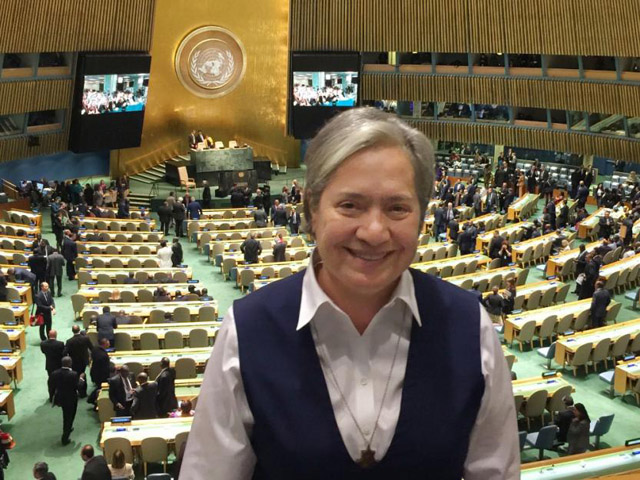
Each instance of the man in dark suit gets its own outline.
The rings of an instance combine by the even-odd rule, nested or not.
[[[256,223],[256,227],[259,228],[265,228],[267,225],[268,221],[268,217],[262,205],[260,205],[254,213],[254,220]]]
[[[589,193],[589,189],[588,188],[584,183],[584,181],[580,181],[579,186],[577,192],[577,197],[578,203],[580,207],[584,207],[586,204],[588,197]]]
[[[178,405],[175,393],[175,380],[176,374],[174,369],[170,367],[170,359],[164,356],[161,360],[161,364],[162,370],[155,380],[157,387],[157,395],[156,400],[157,412],[159,417],[166,417],[168,413],[176,409]]]
[[[72,361],[70,357],[66,356],[61,361],[62,367],[53,372],[49,380],[49,389],[54,392],[53,395],[54,405],[62,407],[63,415],[63,432],[61,440],[63,445],[70,444],[69,436],[73,429],[73,423],[76,415],[78,396],[78,382],[79,378],[78,374],[71,369]]]
[[[563,443],[567,441],[567,434],[573,419],[575,416],[573,408],[573,400],[571,396],[568,395],[562,398],[565,409],[556,413],[554,422],[556,426],[558,426],[557,440]]]
[[[64,349],[64,343],[58,340],[57,339],[57,331],[53,329],[49,331],[47,340],[42,341],[40,347],[42,352],[45,356],[45,368],[49,378],[55,370],[61,368]],[[52,400],[53,392],[50,388],[49,393],[49,399]]]
[[[36,276],[36,282],[39,287],[42,282],[46,282],[47,276],[47,258],[38,251],[31,255],[28,260],[28,264],[30,268],[32,273]]]
[[[563,201],[561,206],[560,211],[556,219],[557,227],[561,229],[566,227],[568,223],[569,219],[569,208],[566,203],[566,202]]]
[[[108,380],[109,386],[109,397],[113,405],[117,416],[129,416],[132,402],[134,389],[137,387],[137,382],[131,373],[130,375],[129,368],[125,365],[120,367],[118,374],[112,377]]]
[[[46,341],[48,333],[52,327],[52,317],[56,312],[54,299],[47,282],[43,282],[41,285],[41,291],[35,296],[36,310],[36,315],[40,314],[43,316],[44,322],[40,327],[39,332],[41,341]]]
[[[498,258],[500,250],[505,239],[499,234],[498,230],[494,230],[494,233],[489,245],[489,254],[490,258]]]
[[[446,226],[445,213],[444,209],[442,205],[438,205],[435,210],[434,215],[434,227],[435,231],[434,232],[436,241],[439,241],[439,236],[446,231]]]
[[[158,209],[157,212],[159,218],[160,224],[160,229],[165,235],[169,235],[169,228],[171,223],[173,211],[166,200]]]
[[[457,242],[458,238],[459,229],[459,225],[456,219],[454,218],[448,222],[448,227],[449,239],[453,242]]]
[[[288,217],[288,223],[292,234],[298,234],[300,226],[301,221],[301,217],[294,207]]]
[[[262,252],[262,248],[260,243],[255,237],[255,233],[251,233],[247,239],[242,243],[240,248],[242,253],[244,254],[244,258],[246,263],[259,263],[259,256]]]
[[[611,235],[615,224],[614,220],[610,216],[610,212],[605,209],[604,216],[599,218],[600,232],[600,238],[609,238]]]
[[[47,280],[52,290],[52,296],[55,289],[55,283],[57,280],[58,290],[58,297],[62,296],[62,278],[63,268],[65,265],[64,257],[59,253],[57,249],[53,249],[52,253],[47,258]]]
[[[135,278],[134,272],[130,271],[132,272],[129,272],[128,277],[124,280],[124,284],[137,284],[141,283]]]
[[[103,306],[103,313],[97,317],[96,321],[96,325],[98,337],[98,341],[105,339],[109,340],[109,345],[114,346],[115,336],[114,330],[117,328],[117,323],[116,318],[111,312],[109,306]]]
[[[175,237],[183,237],[183,222],[185,218],[186,214],[186,208],[182,202],[182,198],[179,198],[177,202],[173,205],[173,219],[175,223]]]
[[[92,362],[90,372],[91,380],[96,386],[96,388],[100,388],[101,384],[108,381],[110,373],[110,359],[107,350],[109,347],[109,343],[108,339],[104,338],[99,341],[99,345],[94,347],[91,354]]]
[[[469,223],[462,226],[463,230],[458,236],[458,245],[461,255],[466,255],[472,253],[474,249],[474,245],[473,234],[469,227]]]
[[[37,284],[37,277],[30,271],[26,269],[22,268],[10,268],[7,270],[7,274],[14,277],[15,281],[28,283],[31,287],[33,294],[35,295]]]
[[[282,262],[286,261],[286,250],[287,246],[286,242],[282,239],[282,234],[278,234],[278,236],[275,241],[273,249],[274,262]]]
[[[101,455],[95,455],[93,447],[87,444],[81,449],[81,457],[85,463],[83,471],[80,480],[111,480],[112,478],[111,472],[104,457]]]
[[[203,209],[207,209],[211,207],[211,192],[210,187],[207,181],[205,179],[202,183],[203,190],[202,191]]]
[[[138,387],[134,390],[133,397],[133,402],[131,408],[131,413],[134,420],[157,418],[157,408],[156,404],[157,390],[157,384],[154,382],[148,382],[148,375],[144,372],[142,372],[137,375]]]
[[[611,296],[608,290],[604,289],[604,284],[602,281],[598,281],[594,284],[596,289],[593,295],[590,311],[591,325],[592,328],[597,328],[604,326],[604,322],[607,312],[607,307],[611,301]]]
[[[281,204],[279,200],[275,200],[274,205],[271,216],[271,219],[274,226],[278,227],[282,226],[283,227],[287,225],[287,216],[285,206]]]
[[[490,186],[487,191],[485,203],[485,213],[489,213],[495,211],[498,207],[499,199],[497,193]]]
[[[483,302],[491,319],[494,324],[502,325],[502,317],[504,302],[504,298],[498,293],[499,289],[497,286],[494,286],[491,294],[486,297]]]
[[[75,269],[74,262],[78,255],[77,245],[75,241],[73,240],[71,230],[65,230],[63,239],[61,252],[66,262],[66,267],[67,275],[69,280],[74,280],[76,275]]]
[[[72,328],[73,336],[66,341],[65,348],[65,354],[71,357],[73,363],[72,366],[73,370],[79,374],[85,373],[86,368],[89,362],[90,354],[93,346],[90,339],[85,334],[81,333],[79,325],[73,325]]]

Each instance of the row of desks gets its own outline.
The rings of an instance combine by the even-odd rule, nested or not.
[[[41,234],[41,230],[40,226],[32,225],[20,224],[4,222],[0,222],[0,231],[8,235],[14,235],[13,231],[16,233],[20,231],[25,232],[25,235],[31,235],[36,236]]]
[[[161,310],[165,312],[172,312],[178,307],[188,308],[191,316],[197,316],[201,307],[214,307],[216,319],[218,315],[218,304],[216,300],[210,301],[184,301],[162,302],[155,302],[147,303],[143,302],[131,303],[97,303],[85,304],[80,315],[84,315],[87,312],[93,312],[97,315],[102,314],[103,309],[106,305],[110,307],[114,310],[123,311],[128,315],[137,316],[143,318],[148,318],[153,310]],[[199,323],[192,322],[192,328],[199,326]]]
[[[156,288],[163,287],[171,297],[175,297],[176,293],[179,292],[183,295],[188,294],[188,288],[193,285],[199,287],[200,285],[196,283],[160,283],[158,284],[133,284],[111,285],[81,285],[77,293],[90,302],[99,298],[100,292],[104,291],[111,292],[130,292],[137,296],[140,290],[148,290],[152,295]],[[111,307],[113,312],[117,310],[119,303],[114,303]]]
[[[115,332],[128,334],[134,342],[139,342],[143,333],[153,333],[157,336],[159,340],[164,340],[167,333],[175,331],[179,332],[185,340],[189,339],[190,332],[195,329],[203,329],[207,331],[207,335],[210,340],[214,340],[221,326],[221,322],[199,322],[156,324],[145,324],[137,325],[131,324],[119,325]],[[98,333],[95,325],[91,325],[87,330],[88,334]]]
[[[80,229],[78,235],[81,242],[134,242],[138,243],[143,242],[160,242],[164,237],[164,233],[160,231],[154,232],[130,232],[124,231],[92,230]]]
[[[79,268],[78,273],[86,274],[93,281],[98,282],[98,275],[103,274],[108,276],[111,280],[113,282],[117,281],[118,275],[128,277],[130,272],[135,273],[143,271],[147,273],[149,277],[153,277],[157,273],[164,273],[173,278],[174,275],[179,272],[185,274],[188,280],[193,276],[191,267],[179,267],[175,268],[101,268],[97,269],[85,268]],[[78,284],[83,285],[79,274],[78,275]]]
[[[626,212],[622,208],[615,210],[602,207],[598,209],[592,214],[580,222],[578,226],[578,237],[583,239],[587,237],[592,229],[599,223],[601,216],[602,218],[607,210],[610,214],[610,217],[616,222],[618,222],[626,216]]]
[[[126,242],[122,243],[116,242],[95,242],[84,241],[77,244],[79,253],[83,254],[119,254],[128,255],[139,254],[141,248],[149,249],[149,254],[153,254],[157,252],[159,244],[147,242]]]
[[[19,209],[12,208],[12,209],[3,210],[3,214],[5,222],[16,223],[21,223],[25,224],[25,219],[28,224],[32,224],[38,226],[42,226],[42,216],[39,212],[35,211],[30,211]],[[17,222],[18,218],[20,218],[22,222]]]

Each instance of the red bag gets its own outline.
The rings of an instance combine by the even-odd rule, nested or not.
[[[36,315],[31,315],[29,319],[30,325],[31,326],[40,326],[44,324],[44,319],[42,314],[38,314]]]

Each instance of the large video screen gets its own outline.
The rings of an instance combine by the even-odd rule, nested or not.
[[[358,95],[358,72],[294,72],[294,81],[293,106],[312,107],[316,106],[329,107],[352,107],[356,106]]]
[[[106,75],[88,75],[84,77],[84,86],[81,115],[93,115],[115,113],[127,113],[144,111],[147,102],[149,79],[149,74],[127,74],[123,75],[113,74]]]
[[[306,139],[313,137],[320,128],[332,117],[345,110],[359,105],[359,97],[360,57],[359,53],[304,52],[293,53],[291,59],[289,113],[289,130],[295,138]]]
[[[141,143],[145,112],[149,93],[151,57],[145,53],[84,53],[79,55],[70,134],[69,149],[77,153],[110,150],[138,147]]]

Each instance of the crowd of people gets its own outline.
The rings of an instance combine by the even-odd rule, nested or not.
[[[106,92],[102,91],[85,89],[83,93],[81,114],[86,115],[93,115],[109,113],[122,113],[131,110],[139,111],[143,110],[146,103],[147,96],[146,89],[141,88],[135,91],[130,90]]]
[[[341,85],[315,87],[311,85],[300,84],[296,83],[294,86],[294,106],[335,106],[340,102],[351,102],[352,107],[357,99],[357,89],[356,85],[350,84],[343,88]]]

